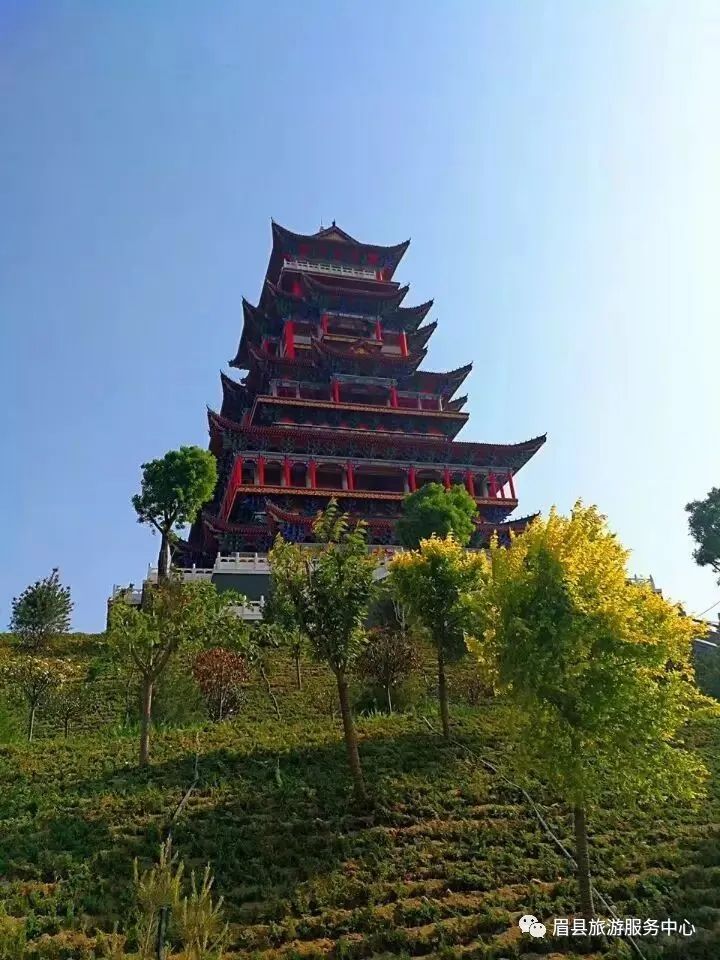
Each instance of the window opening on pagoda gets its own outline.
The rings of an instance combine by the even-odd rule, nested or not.
[[[256,473],[256,466],[254,461],[243,460],[241,471],[241,485],[251,485],[255,483]]]
[[[346,489],[346,478],[344,468],[338,464],[326,463],[317,465],[317,487],[324,489],[330,489],[337,490]]]
[[[309,486],[309,478],[306,464],[302,462],[297,462],[292,465],[290,471],[290,485],[293,487],[305,487]]]
[[[404,473],[398,470],[392,471],[373,470],[367,467],[355,468],[355,489],[361,491],[383,492],[404,493],[405,479]]]
[[[282,486],[282,464],[276,461],[266,461],[264,473],[264,483],[268,486]]]

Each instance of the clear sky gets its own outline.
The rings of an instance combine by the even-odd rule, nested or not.
[[[666,593],[697,613],[720,598],[712,574],[693,565],[683,504],[720,484],[718,413],[720,170],[720,6],[715,2],[484,2],[477,0],[382,2],[84,2],[0,0],[0,417],[3,548],[0,564],[0,625],[7,622],[12,595],[57,564],[73,591],[76,629],[101,629],[112,583],[141,580],[158,542],[135,521],[129,498],[139,485],[139,464],[183,443],[207,444],[206,404],[219,405],[219,369],[235,353],[241,325],[241,296],[257,301],[270,249],[270,217],[297,232],[312,232],[333,220],[359,239],[388,245],[413,238],[397,277],[412,284],[408,304],[434,297],[438,325],[426,366],[442,370],[475,360],[469,382],[471,420],[460,438],[514,443],[547,431],[549,442],[517,479],[521,513],[571,506],[577,496],[600,506],[632,553],[632,570],[652,574]]]

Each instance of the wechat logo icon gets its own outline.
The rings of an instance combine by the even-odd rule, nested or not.
[[[525,915],[519,919],[519,927],[523,933],[527,933],[534,938],[541,938],[545,936],[546,930],[545,925],[538,921],[536,917],[532,915]]]

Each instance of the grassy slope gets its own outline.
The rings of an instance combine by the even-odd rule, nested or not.
[[[125,928],[132,901],[131,864],[134,857],[152,860],[169,816],[192,779],[194,751],[199,751],[200,782],[175,831],[175,847],[191,867],[212,863],[231,927],[233,957],[398,956],[509,958],[536,954],[609,958],[627,956],[617,944],[583,946],[580,939],[541,943],[520,941],[515,923],[522,912],[533,911],[544,920],[572,914],[576,894],[566,864],[542,832],[517,792],[477,765],[461,748],[444,746],[415,715],[361,720],[361,755],[376,804],[369,811],[352,808],[338,717],[332,716],[329,690],[316,667],[303,697],[286,689],[286,676],[276,676],[284,720],[273,719],[260,692],[254,693],[241,720],[197,731],[167,731],[156,736],[151,770],[141,773],[135,768],[136,740],[101,730],[66,742],[57,739],[0,748],[0,897],[11,914],[29,917],[29,931],[43,957],[92,956],[93,931],[119,920]],[[662,818],[607,812],[591,822],[595,870],[600,888],[614,900],[621,916],[688,918],[702,929],[694,939],[662,947],[648,940],[647,957],[720,957],[720,800],[715,793],[699,812],[668,806]],[[475,708],[456,706],[458,736],[475,752],[506,767],[505,715],[498,705],[482,704]],[[706,727],[694,734],[702,751],[716,758],[720,730]],[[568,819],[562,807],[542,808],[567,842]],[[530,791],[543,800],[541,783],[533,783]]]

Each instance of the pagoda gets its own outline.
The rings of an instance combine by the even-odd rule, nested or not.
[[[245,374],[240,379],[221,374],[223,402],[219,412],[208,410],[210,448],[218,462],[218,482],[214,498],[202,511],[182,548],[183,564],[212,568],[224,554],[266,553],[278,532],[293,542],[311,542],[313,518],[333,497],[351,517],[365,520],[371,545],[395,546],[397,521],[404,497],[427,483],[463,484],[478,504],[478,517],[473,545],[482,546],[495,530],[501,538],[525,526],[529,518],[508,519],[517,506],[515,475],[545,442],[545,435],[518,444],[466,443],[455,439],[467,420],[466,396],[455,396],[471,370],[471,363],[445,373],[424,369],[423,362],[437,321],[425,322],[434,301],[412,306],[404,304],[408,289],[393,278],[410,241],[392,247],[360,243],[335,224],[310,235],[295,234],[273,222],[271,255],[258,305],[243,300],[243,326],[237,353],[228,364]]]

